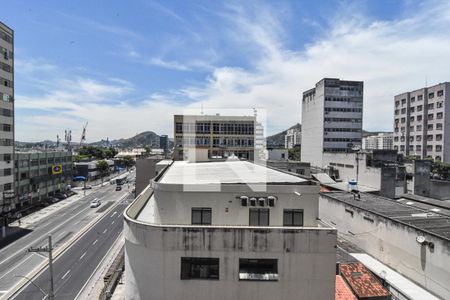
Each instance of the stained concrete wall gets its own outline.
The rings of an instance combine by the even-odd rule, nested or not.
[[[157,175],[156,172],[156,163],[157,163],[163,159],[147,158],[141,158],[136,160],[136,195],[139,195],[149,184],[151,179],[155,177]]]
[[[125,299],[137,299],[178,300],[192,299],[201,300],[205,299],[232,300],[240,299],[257,300],[272,299],[288,300],[335,299],[335,259],[336,231],[332,229],[285,228],[205,228],[188,226],[184,227],[177,226],[163,227],[139,224],[127,219],[124,227],[125,239],[125,255],[127,275],[125,279]],[[239,258],[265,258],[278,259],[279,281],[239,281]],[[219,258],[219,280],[180,280],[181,257],[210,257]]]
[[[431,162],[427,160],[416,160],[414,163],[414,194],[421,196],[429,197],[430,195],[430,176]]]
[[[339,234],[372,256],[431,292],[445,299],[450,299],[450,242],[409,226],[331,198],[321,193],[319,207],[319,218],[332,224],[338,229]],[[426,240],[435,244],[433,252],[426,246],[417,243],[416,238],[420,235],[425,236]]]

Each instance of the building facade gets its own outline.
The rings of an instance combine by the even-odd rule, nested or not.
[[[0,21],[0,206],[5,207],[1,209],[8,211],[8,207],[12,207],[12,203],[14,190],[14,173],[13,169],[14,151],[14,53],[14,31]]]
[[[73,172],[72,153],[67,151],[50,151],[46,152],[15,152],[15,197],[14,208],[17,209],[24,206],[37,203],[48,198],[65,191],[72,181]]]
[[[163,170],[125,211],[125,261],[127,272],[125,287],[125,299],[132,299],[218,299],[228,300],[241,299],[334,299],[336,251],[336,230],[318,220],[318,186],[310,181],[245,161],[233,161],[190,163],[186,161],[176,161]]]
[[[164,154],[167,154],[169,150],[169,137],[166,135],[161,135],[160,138],[160,150],[161,148],[164,152]]]
[[[250,160],[254,160],[255,142],[255,128],[256,118],[252,116],[231,116],[209,115],[174,115],[174,138],[175,136],[174,157],[175,160],[186,160],[194,152],[198,149],[206,151],[207,158],[213,158],[235,156]]]
[[[100,179],[102,174],[101,173],[97,167],[97,161],[92,161],[88,162],[80,162],[74,163],[75,176],[81,176],[85,177],[87,181],[91,181],[93,180]],[[109,167],[109,173],[113,173],[115,170],[115,164],[113,160],[104,160],[108,163]]]
[[[450,120],[449,116],[450,112],[450,81],[432,86],[413,91],[400,94],[394,97],[395,104],[394,117],[394,149],[405,155],[415,156],[421,159],[429,157],[439,161],[450,162]]]
[[[362,140],[362,149],[365,150],[392,150],[393,148],[393,133],[389,132],[382,132],[384,133],[379,133],[375,135],[371,135],[363,137]]]
[[[301,161],[310,162],[312,166],[319,167],[323,167],[323,153],[348,152],[356,148],[361,148],[362,130],[363,102],[363,81],[349,81],[329,78],[325,78],[318,82],[315,87],[303,93],[302,106],[302,142]]]
[[[286,134],[285,137],[285,148],[288,149],[294,148],[296,146],[301,146],[301,130],[297,128],[290,128],[292,129],[288,129]]]

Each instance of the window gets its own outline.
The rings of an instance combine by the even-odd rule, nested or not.
[[[434,108],[434,103],[429,103],[431,104],[428,104],[427,108],[429,109],[429,110]]]
[[[427,118],[429,119],[427,120],[433,120],[434,119],[434,115],[432,114],[428,114]]]
[[[414,116],[410,117],[410,122],[414,122],[415,120]]]
[[[442,128],[442,123],[437,123],[436,126],[436,130],[442,130],[443,126]]]
[[[398,136],[396,136],[395,138],[394,136],[394,141],[397,142],[398,142]]]
[[[433,141],[433,135],[427,135],[427,141]]]
[[[411,104],[413,102],[415,102],[415,97],[411,97],[410,100]]]
[[[417,125],[416,128],[417,131],[421,131],[422,129],[422,125]]]
[[[427,149],[426,147],[427,151],[433,151],[433,146],[431,145],[427,145]]]
[[[406,104],[406,99],[402,99],[401,102],[402,105]]]
[[[395,101],[395,106],[399,106],[400,102],[399,101]]]
[[[4,176],[8,176],[12,175],[12,169],[10,168],[6,168],[8,169],[4,169]]]
[[[437,134],[436,137],[436,141],[441,141],[442,139],[442,134]]]
[[[442,119],[443,118],[443,114],[444,113],[440,112],[436,114],[436,118],[438,119]]]
[[[443,102],[436,102],[436,107],[438,108],[442,108],[443,106]]]
[[[303,210],[301,209],[284,209],[283,214],[283,226],[303,226]]]
[[[434,98],[434,93],[433,92],[428,94],[428,98],[430,99]]]
[[[282,153],[281,156],[282,159],[286,158],[285,157],[285,153]]]
[[[422,115],[418,115],[420,116],[417,116],[417,121],[422,121],[423,116]]]
[[[402,114],[405,114],[406,112],[406,108],[402,108],[401,111]]]
[[[436,145],[436,152],[441,152],[442,150],[442,146],[440,145]]]
[[[181,257],[181,280],[197,279],[201,279],[218,280],[219,278],[219,258],[207,258],[185,257]]]
[[[250,209],[249,212],[249,226],[269,226],[269,209]]]
[[[397,108],[395,111],[395,115],[398,115],[399,114],[399,110]]]
[[[406,122],[406,118],[401,118],[401,123],[405,123]]]
[[[438,97],[443,96],[443,90],[439,90],[438,92],[437,90],[437,95]]]
[[[421,151],[421,145],[416,145],[416,151]]]
[[[415,112],[415,107],[411,107],[410,110],[411,113]]]
[[[414,126],[410,126],[409,129],[411,132],[414,132]]]
[[[422,140],[422,136],[418,135],[417,137],[416,135],[416,141],[421,141]]]
[[[192,212],[191,217],[193,226],[194,225],[211,225],[212,223],[212,209],[210,208],[192,208]]]
[[[278,281],[278,263],[277,259],[239,259],[239,280],[269,281]]]
[[[423,95],[418,95],[417,98],[418,102],[419,101],[423,100]]]
[[[417,110],[418,112],[422,111],[423,106],[422,105],[418,105],[420,106],[417,106]]]
[[[427,126],[427,130],[433,130],[433,124],[428,124]]]

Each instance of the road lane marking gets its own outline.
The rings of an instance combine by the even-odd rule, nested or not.
[[[109,217],[112,218],[116,213],[117,215],[117,211],[114,211],[112,215]]]
[[[26,261],[32,257],[32,255],[29,255],[18,264],[12,268],[7,272],[0,277],[0,279],[4,278],[4,277],[17,268],[21,265]]]
[[[91,244],[94,245],[98,242],[98,239],[97,239]]]
[[[80,256],[79,260],[81,260],[86,254],[86,252],[85,252]]]
[[[115,221],[112,221],[111,225],[113,225]]]
[[[62,231],[61,233],[56,236],[56,238],[58,238],[64,234],[65,234],[66,231]]]
[[[103,232],[103,234],[107,232],[107,230],[106,228]]]
[[[63,279],[69,274],[71,270],[70,269],[60,278]]]

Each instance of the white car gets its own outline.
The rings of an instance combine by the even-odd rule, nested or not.
[[[91,202],[90,206],[91,208],[95,208],[101,205],[101,201],[99,200],[95,200]]]

